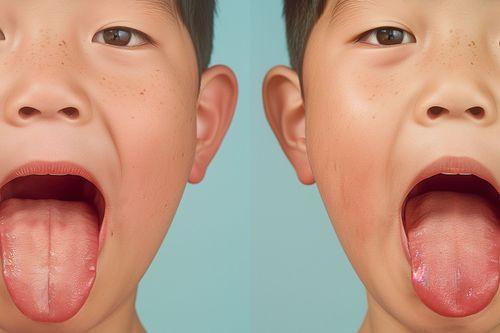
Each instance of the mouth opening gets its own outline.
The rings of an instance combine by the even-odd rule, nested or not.
[[[83,177],[76,175],[29,175],[15,178],[0,188],[0,202],[11,198],[28,199],[52,199],[66,201],[82,201],[87,203],[94,208],[97,213],[99,224],[99,230],[102,225],[105,209],[105,203],[103,195],[95,185]]]
[[[469,193],[479,195],[485,198],[494,205],[497,211],[497,216],[500,216],[499,203],[499,194],[495,187],[487,181],[475,175],[462,175],[458,174],[454,175],[444,174],[440,173],[423,180],[414,186],[405,199],[402,207],[401,214],[404,230],[406,231],[406,223],[405,214],[408,201],[413,198],[431,191],[445,191],[452,192]]]

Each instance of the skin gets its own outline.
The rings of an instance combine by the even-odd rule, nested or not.
[[[500,24],[497,18],[500,13],[500,3],[495,0],[372,0],[357,6],[345,6],[333,21],[330,14],[337,1],[328,2],[325,11],[312,30],[304,56],[302,86],[296,71],[281,65],[270,70],[264,81],[263,94],[267,118],[283,149],[304,184],[316,182],[332,223],[350,261],[367,290],[368,308],[360,333],[421,332],[500,332],[500,301],[498,293],[488,307],[479,313],[463,318],[447,318],[434,313],[421,302],[413,290],[410,279],[410,266],[402,249],[400,213],[405,194],[414,176],[429,163],[444,155],[469,156],[478,160],[493,172],[496,179],[500,179],[500,157],[497,144],[500,139],[499,105],[500,99]],[[355,42],[365,31],[390,25],[405,30],[415,36],[415,41],[397,45],[381,45],[376,38]],[[483,107],[485,113],[476,117],[465,110],[477,106]],[[433,118],[427,111],[433,105],[446,109]]]
[[[237,83],[233,72],[223,65],[207,68],[199,78],[194,48],[188,32],[175,13],[160,11],[134,0],[35,0],[15,1],[1,0],[0,27],[6,38],[0,41],[0,100],[2,107],[0,126],[1,171],[3,175],[18,165],[33,159],[67,160],[82,164],[92,172],[101,183],[107,203],[105,216],[104,245],[98,259],[96,280],[85,305],[75,316],[64,322],[55,324],[33,322],[23,315],[10,300],[3,279],[0,280],[0,332],[145,332],[134,308],[138,283],[153,259],[170,225],[187,182],[196,183],[201,181],[231,122],[237,98]],[[98,32],[116,26],[123,26],[141,31],[154,39],[157,45],[117,46],[91,40]],[[73,106],[79,111],[74,119],[57,110]],[[22,117],[18,110],[25,105],[38,110],[27,117]],[[129,45],[144,43],[137,39]]]

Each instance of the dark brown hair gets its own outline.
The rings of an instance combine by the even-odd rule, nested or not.
[[[292,68],[298,71],[299,75],[301,75],[303,59],[306,46],[310,33],[314,25],[322,14],[325,8],[326,0],[284,0],[284,9],[283,13],[286,24],[286,28],[288,49],[290,57],[290,61]]]
[[[216,0],[176,0],[176,5],[183,23],[189,32],[196,51],[198,65],[200,72],[207,68],[210,62],[213,46],[214,17],[216,13]]]

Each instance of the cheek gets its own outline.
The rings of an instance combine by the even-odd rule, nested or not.
[[[308,153],[315,178],[334,226],[346,250],[361,246],[369,247],[382,241],[390,227],[387,218],[388,197],[386,179],[386,171],[401,114],[401,98],[395,92],[397,77],[386,72],[371,71],[358,59],[347,57],[340,61],[325,61],[320,69],[313,70],[314,75],[310,82],[322,82],[318,84],[304,82],[308,86],[306,98]]]
[[[112,232],[115,237],[113,243],[123,249],[133,247],[134,251],[127,256],[138,272],[143,272],[138,267],[146,267],[154,255],[168,229],[183,192],[191,168],[196,140],[195,116],[196,104],[196,91],[193,86],[184,86],[177,82],[189,80],[164,71],[154,70],[148,75],[143,75],[144,79],[132,81],[128,78],[123,79],[126,84],[114,90],[109,86],[110,93],[106,101],[106,117],[121,167],[121,183],[118,191],[114,209],[117,215],[113,216],[113,221],[108,234]],[[116,85],[120,78],[106,79]]]

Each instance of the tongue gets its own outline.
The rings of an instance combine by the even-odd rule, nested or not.
[[[69,319],[78,312],[87,299],[95,277],[98,243],[98,217],[93,207],[84,202],[74,201],[18,199],[14,198],[0,202],[0,237],[4,279],[11,298],[20,311],[33,320],[47,322],[59,322]]]
[[[412,284],[420,300],[438,314],[451,317],[463,317],[479,312],[489,304],[497,292],[499,281],[500,230],[497,223],[496,207],[486,199],[476,194],[466,193],[432,191],[413,198],[408,201],[405,212],[405,220],[412,271]]]

